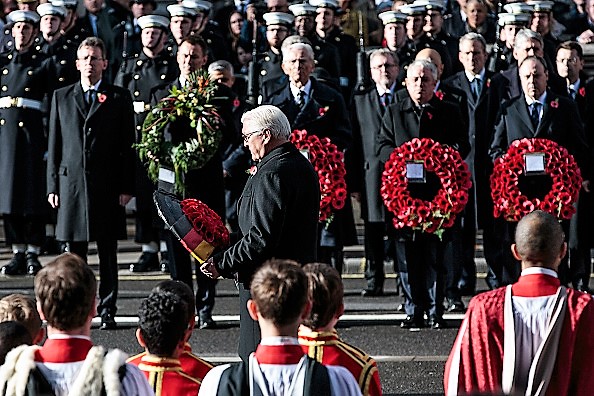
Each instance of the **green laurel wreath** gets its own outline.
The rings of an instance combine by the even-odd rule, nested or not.
[[[208,73],[202,69],[189,75],[186,86],[182,88],[174,86],[171,90],[169,96],[161,100],[148,114],[143,124],[141,141],[134,145],[142,162],[147,165],[148,176],[154,182],[158,182],[159,168],[164,166],[172,168],[175,174],[175,192],[183,195],[185,188],[183,184],[183,175],[190,170],[201,168],[214,156],[222,139],[222,133],[220,129],[222,120],[215,106],[211,104],[216,90],[216,83],[209,80]],[[190,120],[190,126],[196,130],[196,136],[187,141],[177,144],[165,141],[164,132],[167,125],[175,121],[179,117],[185,117]],[[170,132],[175,135],[175,130]]]

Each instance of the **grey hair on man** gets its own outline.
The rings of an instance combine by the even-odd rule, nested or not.
[[[437,80],[437,78],[438,74],[436,65],[430,61],[426,59],[418,59],[409,64],[407,71],[407,78],[411,78],[412,72],[413,69],[417,67],[421,67],[424,69],[428,69],[435,80]]]
[[[538,33],[531,30],[527,28],[524,28],[517,32],[514,42],[514,50],[522,49],[521,48],[527,41],[534,40],[539,41],[541,48],[544,48],[544,44],[542,36]]]
[[[295,49],[296,50],[300,49],[304,50],[308,58],[309,59],[313,61],[315,56],[312,47],[308,44],[300,42],[296,42],[286,47],[282,48],[282,53],[283,59],[287,59],[288,57],[289,52]]]
[[[241,122],[244,124],[249,122],[254,130],[269,130],[271,135],[276,139],[281,140],[288,140],[291,133],[291,126],[285,114],[277,107],[270,105],[262,105],[254,109],[244,113],[241,118]]]
[[[375,58],[379,56],[390,57],[393,61],[396,66],[399,66],[399,59],[397,55],[392,51],[387,48],[378,48],[380,49],[373,50],[369,56],[370,63],[374,58]]]
[[[482,47],[485,52],[487,47],[486,41],[482,35],[478,33],[474,32],[469,32],[471,33],[467,33],[461,37],[460,36],[459,43],[459,47],[461,47],[462,43],[467,41],[474,42],[479,42],[482,46]]]
[[[217,60],[209,65],[208,68],[208,73],[211,74],[215,72],[218,72],[227,71],[233,75],[234,74],[234,70],[233,65],[229,62],[225,60]]]
[[[304,37],[297,35],[291,35],[286,38],[281,45],[281,52],[286,48],[294,44],[298,43],[302,43],[307,44],[311,46],[311,41],[305,37]]]

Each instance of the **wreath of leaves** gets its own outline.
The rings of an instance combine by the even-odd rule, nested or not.
[[[216,107],[211,103],[214,98],[217,84],[209,80],[208,73],[202,69],[189,75],[186,86],[182,88],[174,86],[171,90],[169,96],[159,101],[155,107],[151,109],[143,124],[141,141],[135,145],[140,159],[146,164],[149,178],[154,182],[158,182],[159,168],[164,167],[172,168],[175,174],[175,192],[184,194],[183,175],[190,170],[201,168],[212,158],[218,149],[222,138],[222,133],[220,129],[222,121]],[[164,140],[164,132],[167,126],[179,117],[185,117],[190,120],[190,125],[196,132],[196,136],[187,141],[176,144]],[[175,135],[175,130],[170,132]]]

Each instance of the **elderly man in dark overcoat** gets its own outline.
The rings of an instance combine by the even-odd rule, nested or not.
[[[451,102],[439,99],[434,93],[438,73],[434,64],[426,60],[416,60],[408,66],[406,82],[408,95],[398,102],[389,106],[384,114],[382,126],[378,140],[377,153],[383,162],[387,161],[394,149],[415,138],[429,138],[442,144],[447,145],[458,151],[463,158],[470,152],[470,144],[464,122],[458,106]],[[441,328],[445,326],[443,319],[444,279],[445,274],[444,265],[445,244],[449,237],[445,232],[442,240],[435,235],[408,228],[404,228],[398,231],[397,248],[404,253],[409,277],[413,309],[401,325],[406,328],[428,326],[434,328]],[[427,183],[420,184],[415,194],[419,197],[428,197],[435,187],[428,174]],[[429,319],[426,324],[423,318],[425,313]]]
[[[358,168],[355,173],[358,177],[354,191],[360,192],[361,208],[361,216],[364,221],[365,261],[365,277],[367,281],[367,286],[362,292],[362,296],[377,296],[383,294],[385,249],[384,244],[384,237],[387,232],[385,207],[380,194],[381,182],[381,176],[384,169],[384,165],[376,154],[376,143],[381,128],[383,116],[388,106],[395,101],[395,93],[399,71],[399,64],[397,54],[385,48],[373,51],[370,56],[371,79],[374,83],[367,89],[355,92],[353,99],[354,111],[352,112],[354,141],[353,148]]]
[[[112,329],[116,327],[114,316],[117,309],[116,304],[118,289],[117,240],[126,238],[125,206],[132,196],[134,187],[134,153],[132,147],[134,136],[134,116],[131,96],[126,89],[102,82],[102,73],[108,66],[103,42],[95,37],[89,37],[80,44],[77,54],[77,67],[81,74],[81,81],[55,91],[52,101],[49,132],[47,182],[48,201],[57,211],[56,239],[67,243],[67,249],[86,260],[89,241],[97,241],[100,280],[98,313],[101,317],[101,329]]]
[[[239,202],[239,224],[241,232],[241,238],[224,252],[216,254],[202,265],[201,270],[210,277],[216,278],[220,275],[237,279],[240,293],[240,330],[239,355],[245,362],[255,349],[260,337],[259,324],[250,318],[246,305],[250,297],[249,287],[253,274],[266,260],[274,258],[295,260],[303,264],[316,260],[317,225],[319,216],[320,190],[318,177],[311,164],[289,141],[291,127],[285,115],[275,106],[264,105],[245,113],[242,118],[244,145],[248,147],[252,157],[257,164],[251,173]]]
[[[352,137],[351,126],[345,104],[339,92],[310,76],[315,68],[314,51],[309,44],[301,43],[295,43],[283,49],[283,59],[282,66],[284,73],[288,76],[288,80],[280,84],[274,81],[270,81],[262,86],[262,103],[277,106],[287,117],[293,130],[305,129],[308,134],[312,134],[322,138],[327,137],[342,151],[347,150],[345,156],[349,155],[348,150],[351,145]],[[357,243],[351,204],[348,198],[343,209],[336,211],[335,216],[329,226],[321,224],[318,257],[320,261],[335,266],[341,273],[343,260],[343,247]]]
[[[39,17],[35,12],[18,10],[10,13],[8,19],[12,24],[11,32],[14,39],[14,49],[0,55],[0,84],[2,88],[0,95],[0,185],[0,212],[3,216],[6,239],[15,255],[0,271],[6,275],[36,274],[41,268],[38,257],[45,235],[45,217],[50,209],[45,201],[44,154],[46,147],[46,133],[43,123],[42,101],[51,91],[55,76],[53,64],[48,57],[37,52],[33,47]]]

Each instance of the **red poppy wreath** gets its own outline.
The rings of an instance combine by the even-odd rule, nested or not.
[[[194,234],[193,243],[185,243],[182,238],[182,243],[192,254],[197,259],[202,263],[209,258],[215,248],[225,248],[229,243],[229,233],[222,220],[219,215],[198,199],[185,199],[180,202],[182,211],[191,223],[193,227]]]
[[[494,204],[494,217],[503,216],[506,221],[518,221],[527,214],[538,209],[551,213],[560,219],[570,219],[575,212],[574,204],[577,199],[582,182],[581,174],[578,166],[573,157],[566,149],[555,142],[547,139],[533,138],[529,139],[513,140],[506,154],[496,160],[491,178],[491,192]],[[542,153],[544,157],[544,173],[551,178],[551,188],[542,198],[536,197],[531,198],[522,192],[520,186],[520,177],[526,174],[525,165],[525,156],[529,153]]]
[[[325,222],[327,226],[333,220],[333,212],[344,207],[347,196],[347,188],[345,178],[346,173],[343,153],[339,151],[336,145],[332,143],[329,138],[320,138],[315,135],[309,135],[306,130],[295,130],[291,135],[290,141],[310,160],[319,178],[321,199],[320,200],[320,222]]]
[[[393,224],[398,229],[406,227],[437,235],[440,239],[445,230],[453,225],[457,214],[463,210],[468,200],[468,191],[472,184],[468,167],[460,155],[456,150],[427,138],[420,139],[416,138],[396,148],[386,163],[382,178],[381,195],[388,210],[394,215]],[[409,187],[409,180],[407,176],[407,163],[422,163],[425,171],[435,175],[439,183],[439,188],[431,201],[412,196]]]

